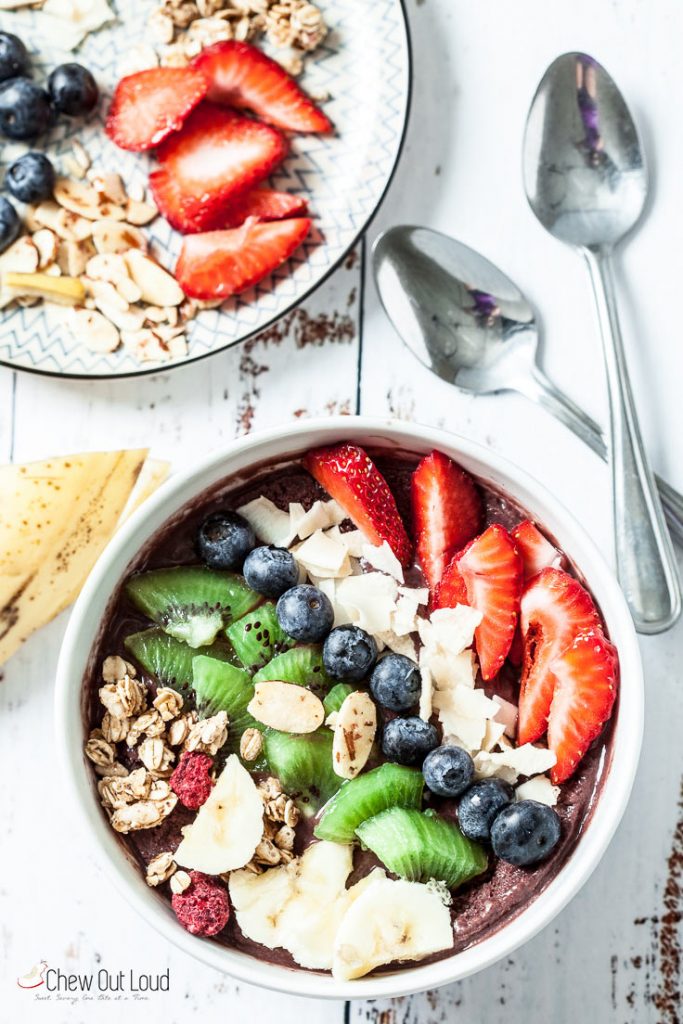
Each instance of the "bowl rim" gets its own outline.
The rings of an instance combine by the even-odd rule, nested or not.
[[[193,467],[173,475],[117,531],[92,570],[72,610],[59,656],[55,695],[55,740],[67,788],[87,851],[133,908],[171,942],[197,959],[241,981],[288,994],[331,999],[359,999],[395,997],[452,983],[486,968],[531,939],[557,915],[585,883],[606,850],[626,808],[637,769],[643,729],[643,674],[637,637],[623,594],[597,546],[567,509],[538,480],[506,458],[470,440],[444,430],[389,418],[337,416],[308,420],[247,435],[210,454]],[[241,471],[230,463],[252,464],[341,439],[421,450],[442,449],[486,479],[505,490],[528,511],[536,513],[545,526],[551,522],[563,548],[585,576],[607,622],[610,635],[619,652],[621,669],[620,700],[609,764],[602,766],[601,790],[574,851],[557,875],[529,905],[484,939],[445,959],[346,982],[318,973],[272,964],[189,934],[177,922],[167,903],[151,890],[101,813],[81,746],[72,739],[81,729],[81,685],[102,616],[98,613],[94,629],[88,622],[96,605],[107,602],[135,553],[169,516],[222,477]],[[284,449],[282,453],[253,456],[272,447]]]

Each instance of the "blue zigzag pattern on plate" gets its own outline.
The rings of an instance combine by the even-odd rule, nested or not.
[[[220,310],[202,310],[188,331],[189,361],[218,351],[267,326],[303,298],[340,262],[377,208],[398,156],[407,114],[410,69],[406,29],[401,0],[318,0],[332,31],[310,64],[303,84],[314,94],[328,93],[331,99],[324,107],[338,129],[335,137],[297,136],[292,139],[292,154],[272,180],[275,187],[307,195],[315,227],[310,237],[286,265],[252,290],[226,302]],[[85,125],[61,122],[50,135],[47,152],[56,157],[70,151],[72,138],[78,134],[96,166],[121,172],[127,184],[145,184],[152,160],[118,150],[103,133],[104,114],[122,56],[132,45],[145,39],[147,14],[155,4],[138,0],[118,0],[116,21],[85,41],[75,58],[53,49],[41,35],[39,13],[27,11],[7,16],[8,28],[19,33],[37,52],[36,62],[47,70],[66,59],[79,59],[92,69],[107,95],[97,116]],[[5,311],[0,326],[0,362],[54,374],[112,376],[150,372],[150,364],[139,365],[123,347],[113,354],[93,354],[70,335],[60,309],[38,306]],[[171,268],[179,251],[181,238],[161,217],[149,227],[152,252]]]

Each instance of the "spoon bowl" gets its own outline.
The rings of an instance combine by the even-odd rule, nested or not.
[[[612,247],[636,224],[642,213],[647,194],[648,182],[643,153],[635,123],[617,86],[601,65],[587,54],[568,53],[556,59],[543,76],[529,111],[524,140],[523,165],[524,183],[528,200],[538,219],[552,235],[571,245],[592,248]]]

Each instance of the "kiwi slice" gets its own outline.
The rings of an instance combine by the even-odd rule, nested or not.
[[[271,770],[279,779],[284,789],[294,800],[304,816],[311,817],[337,792],[343,781],[333,770],[332,751],[333,734],[329,729],[322,727],[316,732],[304,735],[296,735],[269,729],[264,734],[266,757]]]
[[[246,709],[254,694],[254,687],[251,677],[245,669],[209,656],[198,655],[192,661],[193,685],[198,710],[201,717],[209,717],[222,710],[226,712],[229,720],[228,741],[222,749],[221,754],[239,753],[241,736],[246,729],[255,728],[262,731],[265,727],[254,719]],[[246,763],[250,771],[260,770],[266,767],[265,757],[257,761]]]
[[[432,878],[445,883],[450,889],[454,889],[486,870],[488,864],[487,855],[483,848],[465,837],[455,824],[439,816],[433,811],[421,812],[417,810],[394,806],[363,822],[355,830],[363,846],[371,850],[392,873],[411,881],[427,881]]]
[[[324,691],[331,685],[332,681],[326,674],[323,664],[321,647],[317,645],[301,645],[282,652],[274,657],[255,674],[254,682],[278,680],[306,686],[318,691]]]
[[[124,639],[124,645],[127,651],[145,671],[154,677],[158,684],[172,687],[186,694],[190,693],[193,679],[192,660],[198,654],[203,654],[220,661],[236,662],[235,654],[228,642],[219,640],[212,645],[203,648],[195,649],[167,634],[158,626],[129,635]]]
[[[166,633],[196,649],[213,643],[220,629],[252,609],[260,602],[261,597],[249,588],[242,577],[233,573],[214,570],[201,566],[179,566],[148,571],[132,576],[126,584],[126,593],[136,607],[161,626]]]
[[[388,808],[396,806],[417,809],[421,807],[424,780],[420,770],[388,762],[345,783],[327,805],[314,831],[317,838],[340,843],[352,843],[356,837],[356,830],[365,820],[376,816]]]
[[[278,622],[274,603],[266,602],[230,624],[225,631],[241,663],[250,670],[258,670],[279,653],[293,645],[295,641],[284,633]]]
[[[354,691],[354,687],[347,683],[336,683],[323,700],[323,704],[326,717],[340,709],[347,696]]]

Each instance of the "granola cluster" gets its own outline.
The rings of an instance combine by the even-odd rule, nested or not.
[[[104,712],[100,727],[92,730],[85,745],[85,753],[100,778],[97,785],[101,802],[115,831],[123,834],[160,825],[177,806],[179,798],[172,785],[174,776],[188,757],[215,757],[228,740],[229,720],[225,711],[201,720],[194,709],[186,710],[182,695],[169,687],[158,688],[152,699],[148,688],[137,676],[135,667],[121,656],[111,655],[103,661],[101,686],[98,693]],[[264,805],[264,832],[248,868],[258,875],[268,868],[292,861],[299,811],[275,777],[268,777],[257,786]],[[174,896],[183,893],[191,884],[190,874],[177,867],[172,851],[163,851],[147,865],[146,881],[152,888],[168,882]],[[262,751],[262,735],[258,729],[246,729],[240,739],[241,756],[247,761],[255,761]],[[118,744],[134,750],[142,765],[130,771],[119,759]],[[209,775],[212,784],[216,773],[211,769]]]
[[[295,829],[299,821],[299,812],[293,800],[284,792],[278,779],[271,776],[259,784],[258,789],[264,803],[264,831],[262,839],[255,851],[252,861],[245,867],[257,875],[266,869],[290,862],[294,856],[293,852],[296,835]]]
[[[264,36],[278,51],[277,59],[291,74],[298,75],[303,69],[303,56],[316,49],[328,32],[321,9],[306,0],[162,0],[161,5],[152,12],[147,23],[153,45],[145,43],[131,49],[119,71],[128,74],[156,65],[179,67],[185,66],[208,45],[225,40],[251,41]]]

